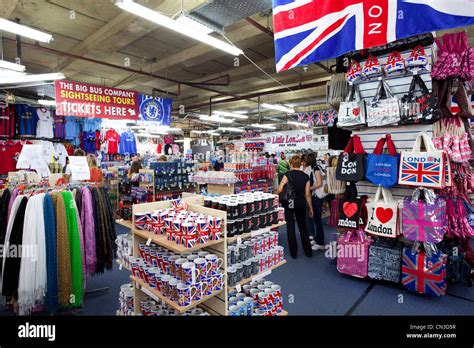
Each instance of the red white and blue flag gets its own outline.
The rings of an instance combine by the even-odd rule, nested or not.
[[[297,116],[298,122],[304,122],[306,115],[306,113],[299,113]]]
[[[324,60],[337,57],[351,51],[382,45],[404,38],[433,31],[470,25],[474,24],[474,6],[472,0],[457,0],[453,1],[441,0],[273,0],[273,13],[276,67],[278,72]]]
[[[425,162],[418,162],[402,161],[402,165],[400,172],[399,185],[405,185],[416,184],[421,186],[430,187],[435,187],[437,188],[441,186],[441,180],[444,176],[443,177],[443,172],[442,161],[438,161],[439,158],[432,157],[430,162],[428,157]]]
[[[327,117],[327,125],[329,126],[333,126],[335,119],[337,116],[337,112],[333,109],[329,109],[331,110],[326,111]]]
[[[433,296],[442,296],[446,294],[446,255],[437,253],[428,257],[424,252],[420,252],[413,254],[409,248],[405,248],[402,258],[402,284],[409,290],[420,293]]]
[[[315,113],[313,112],[309,112],[307,118],[307,123],[309,126],[313,126],[314,124],[314,117]]]
[[[316,117],[316,125],[326,125],[327,123],[327,119],[324,111],[318,111],[315,113]]]

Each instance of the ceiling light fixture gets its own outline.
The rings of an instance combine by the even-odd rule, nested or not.
[[[274,130],[277,128],[274,125],[270,124],[259,124],[255,123],[251,125],[252,127],[256,128],[265,129]]]
[[[287,121],[287,124],[298,126],[305,127],[309,127],[309,125],[308,124],[295,121]]]
[[[131,13],[174,31],[199,41],[236,56],[243,54],[242,50],[221,40],[215,38],[207,34],[193,30],[175,20],[155,11],[136,3],[131,0],[117,0],[115,4],[120,8]]]
[[[226,116],[241,119],[248,119],[248,116],[240,114],[230,112],[222,111],[217,110],[212,113],[219,116]]]
[[[219,127],[219,130],[227,131],[232,132],[243,132],[244,130],[240,128],[232,127]]]
[[[63,79],[65,78],[64,74],[60,73],[51,73],[47,74],[24,75],[12,76],[6,76],[0,77],[0,84],[10,84],[23,83],[43,81],[50,81]]]
[[[177,22],[186,27],[194,31],[197,31],[207,35],[215,31],[213,28],[202,23],[191,16],[188,12],[184,11],[180,11],[175,18],[176,22]]]
[[[288,107],[284,105],[275,104],[261,103],[263,104],[259,104],[264,108],[269,109],[276,110],[288,113],[295,113],[295,110],[292,108]]]
[[[235,122],[233,120],[220,117],[214,116],[202,116],[199,118],[201,121],[205,121],[217,123],[231,123]]]
[[[56,101],[54,100],[50,100],[40,99],[39,101],[38,99],[38,104],[45,106],[56,106]]]
[[[28,27],[0,17],[0,30],[6,31],[11,33],[30,38],[37,41],[44,42],[48,43],[53,40],[52,35]]]
[[[26,69],[24,65],[22,65],[10,62],[4,60],[0,60],[0,68],[3,69],[11,70],[19,72],[25,72]]]

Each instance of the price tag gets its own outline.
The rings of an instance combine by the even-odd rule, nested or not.
[[[123,265],[121,262],[119,265],[119,270],[122,270],[123,269]]]
[[[149,246],[150,246],[152,239],[151,237],[147,240],[146,245]]]
[[[237,292],[241,292],[242,290],[241,285],[239,284],[237,284],[236,287]]]

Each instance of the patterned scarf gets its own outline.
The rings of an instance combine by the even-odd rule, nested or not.
[[[8,221],[8,208],[11,196],[10,190],[6,189],[5,189],[0,200],[0,244],[4,244],[4,243],[6,232]]]
[[[71,286],[71,262],[69,246],[68,227],[68,223],[66,215],[66,212],[63,195],[59,193],[55,194],[56,204],[55,211],[56,217],[57,239],[57,250],[58,284],[59,304],[63,306],[69,306],[70,302]]]
[[[83,295],[83,281],[82,258],[81,245],[77,217],[77,212],[72,192],[66,191],[61,193],[63,197],[67,220],[67,227],[69,239],[69,247],[71,263],[72,293],[71,304],[74,308],[82,305]]]
[[[95,272],[96,262],[96,250],[95,227],[93,201],[92,194],[89,188],[85,187],[81,189],[82,196],[82,200],[81,221],[83,229],[84,238],[85,260],[85,264],[86,274],[92,274]]]
[[[56,244],[57,240],[56,233],[56,226],[54,206],[52,197],[50,195],[46,195],[44,199],[44,221],[45,227],[46,247],[47,269],[47,284],[46,303],[49,313],[53,313],[57,310],[58,304],[58,284],[57,253]]]

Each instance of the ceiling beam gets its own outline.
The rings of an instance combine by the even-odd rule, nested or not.
[[[19,0],[0,0],[0,17],[8,19],[14,11],[19,2]]]
[[[97,48],[104,49],[111,53],[123,48],[151,32],[157,28],[156,24],[143,19],[124,11],[119,15],[106,24],[88,38],[71,50],[71,53],[83,56]],[[181,2],[174,0],[148,0],[147,6],[164,13],[175,13],[181,10]],[[87,67],[87,64],[83,63],[73,64],[76,60],[71,58],[67,58],[60,64],[59,69],[67,74],[70,68],[77,72]],[[207,0],[188,0],[184,2],[186,9],[190,10],[207,2]]]

